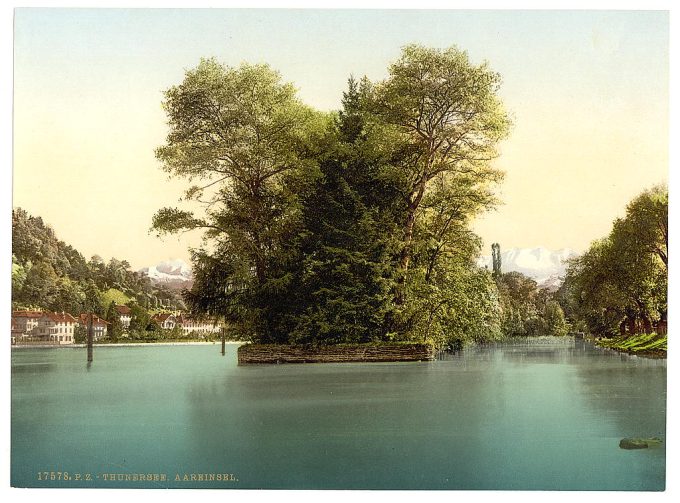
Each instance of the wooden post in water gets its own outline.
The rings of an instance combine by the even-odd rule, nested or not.
[[[93,314],[89,313],[88,321],[87,338],[87,359],[88,363],[93,361]]]
[[[221,351],[222,355],[225,355],[226,335],[226,329],[225,327],[221,327],[220,331],[221,335]]]

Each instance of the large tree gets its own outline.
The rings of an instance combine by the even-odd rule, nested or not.
[[[116,308],[116,303],[112,300],[107,309],[106,316],[106,321],[108,321],[107,331],[107,335],[109,339],[113,342],[117,342],[123,333],[123,327],[119,312]]]
[[[468,190],[458,197],[487,197],[491,184],[502,180],[502,174],[489,163],[497,156],[497,143],[506,136],[509,128],[509,120],[497,95],[500,79],[498,74],[490,70],[486,63],[475,65],[470,62],[467,53],[454,47],[442,50],[410,45],[403,48],[402,57],[389,68],[389,77],[375,86],[373,110],[392,128],[397,145],[395,163],[402,181],[405,210],[402,223],[402,247],[399,260],[401,283],[405,282],[413,252],[414,231],[427,194],[437,180],[437,190],[447,192],[463,178]],[[396,297],[398,304],[403,302],[404,288],[399,288]]]
[[[295,194],[291,189],[291,182],[305,166],[307,143],[309,137],[326,119],[299,102],[293,85],[281,82],[279,74],[266,65],[243,64],[237,68],[228,67],[206,58],[194,69],[187,71],[183,82],[166,91],[164,104],[170,129],[166,143],[157,149],[156,154],[166,171],[172,175],[185,178],[194,183],[185,193],[185,199],[199,203],[200,210],[193,212],[172,208],[160,209],[153,218],[153,226],[159,234],[203,229],[206,246],[195,254],[194,268],[214,268],[213,255],[228,257],[233,264],[222,268],[252,271],[254,284],[249,287],[252,299],[268,289],[272,264],[295,229],[297,211]],[[200,297],[206,286],[199,281],[193,289],[190,305],[213,312],[218,306],[209,307]]]

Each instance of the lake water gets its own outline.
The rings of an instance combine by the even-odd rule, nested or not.
[[[632,357],[594,348],[579,340],[561,339],[552,343],[510,344],[470,349],[434,362],[236,366],[236,345],[228,345],[226,356],[221,356],[218,345],[188,346],[95,347],[93,364],[87,368],[85,348],[19,349],[12,350],[11,484],[20,487],[143,487],[381,489],[664,490],[665,449],[622,450],[618,445],[621,437],[665,437],[666,361]],[[165,474],[166,481],[125,481],[125,474]],[[191,481],[191,474],[234,474],[227,480]],[[51,480],[50,472],[69,472],[69,480]],[[104,480],[104,474],[114,474],[123,481]]]

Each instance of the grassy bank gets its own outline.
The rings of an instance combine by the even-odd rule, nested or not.
[[[622,336],[611,338],[598,338],[593,341],[597,346],[607,348],[613,349],[631,354],[659,357],[666,357],[667,351],[667,335],[661,335],[654,333],[649,334],[640,334],[632,336]]]

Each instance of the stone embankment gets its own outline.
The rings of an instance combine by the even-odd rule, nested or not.
[[[428,344],[369,344],[314,346],[281,345],[259,344],[246,344],[238,348],[238,364],[288,363],[328,363],[351,362],[378,362],[423,361],[435,359],[435,350],[433,346]]]

